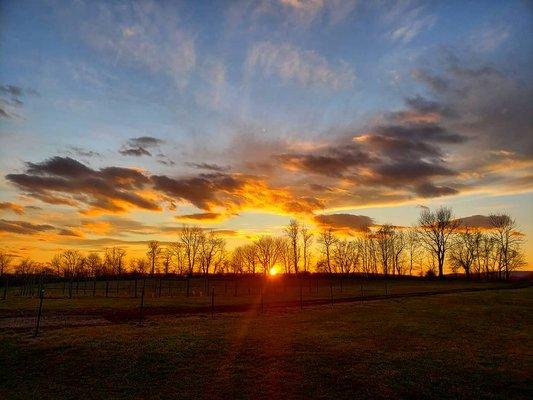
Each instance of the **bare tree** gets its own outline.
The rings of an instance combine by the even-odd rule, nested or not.
[[[255,243],[257,259],[263,270],[263,274],[267,274],[279,260],[281,253],[283,239],[274,238],[271,236],[265,236],[260,237]]]
[[[131,264],[131,270],[141,275],[143,275],[147,272],[148,268],[148,263],[146,259],[142,257],[140,258],[135,258],[131,259],[130,266]]]
[[[523,235],[518,231],[516,221],[507,214],[493,214],[489,216],[492,229],[492,236],[496,245],[499,278],[503,276],[508,280],[512,271],[520,267],[524,264],[524,259],[522,251]]]
[[[154,240],[155,241],[152,241],[148,242],[148,249],[147,254],[150,264],[150,275],[154,275],[156,271],[156,267],[158,264],[161,253],[161,248],[159,242]]]
[[[184,225],[182,228],[180,236],[180,241],[183,246],[184,253],[187,265],[188,273],[190,275],[192,275],[196,267],[202,234],[202,230],[198,227],[192,227]]]
[[[279,257],[283,265],[284,273],[286,274],[290,274],[292,266],[293,266],[293,252],[289,239],[283,238],[285,239],[281,242],[280,243],[280,257]]]
[[[303,266],[304,272],[308,272],[311,260],[311,252],[312,240],[313,234],[309,230],[307,226],[302,224],[300,228],[300,233],[302,240],[302,246]]]
[[[345,274],[353,272],[356,268],[358,255],[357,246],[356,242],[345,240],[338,240],[333,244],[332,253],[335,267],[336,271]]]
[[[86,266],[88,270],[89,273],[94,277],[101,275],[102,275],[103,270],[102,265],[102,260],[100,256],[96,253],[92,252],[87,255],[86,260]]]
[[[320,233],[319,239],[319,243],[322,248],[321,250],[325,258],[326,266],[328,273],[333,273],[331,260],[332,258],[332,246],[336,243],[337,239],[333,233],[333,228],[329,227],[325,229],[323,229]]]
[[[375,235],[376,240],[378,247],[383,273],[384,275],[388,275],[391,271],[389,269],[391,263],[392,263],[394,251],[393,252],[394,234],[394,230],[392,225],[388,224],[383,224],[378,230]]]
[[[67,250],[61,253],[62,265],[65,277],[72,277],[78,274],[81,264],[84,263],[84,258],[80,252],[76,250]]]
[[[300,251],[298,241],[300,230],[300,225],[297,220],[291,218],[289,225],[285,229],[285,234],[289,239],[292,252],[292,257],[291,255],[292,260],[294,273],[298,275],[298,268],[300,255]]]
[[[419,218],[420,236],[421,241],[430,254],[434,256],[437,264],[439,277],[442,278],[444,274],[445,257],[450,245],[450,239],[459,226],[459,221],[454,219],[452,210],[447,207],[441,207],[433,212],[427,208],[423,209]]]
[[[126,250],[120,247],[105,248],[104,260],[105,268],[107,273],[112,273],[118,275],[122,274],[124,271],[126,252]]]
[[[188,266],[186,258],[185,249],[185,245],[180,241],[171,244],[171,248],[173,255],[175,259],[175,272],[179,275],[183,275],[186,273]]]
[[[398,230],[394,230],[392,238],[392,262],[393,274],[396,273],[399,275],[403,275],[405,271],[404,268],[405,265],[404,260],[404,250],[406,246],[406,240],[405,235],[402,231]]]
[[[169,274],[172,263],[172,260],[174,255],[173,250],[167,247],[162,252],[162,259],[163,271],[165,275]]]
[[[417,263],[420,258],[418,254],[420,247],[420,243],[418,234],[418,230],[415,228],[411,228],[406,231],[405,237],[405,247],[407,254],[409,262],[409,275],[413,275],[413,270]]]
[[[204,232],[200,235],[199,254],[199,260],[200,268],[203,274],[207,277],[210,272],[211,268],[214,264],[217,258],[223,250],[225,244],[223,239],[216,236],[214,232],[211,231],[206,234]]]
[[[11,265],[12,260],[12,256],[10,255],[6,252],[0,251],[0,276],[2,276],[5,272],[6,274],[8,270]]]
[[[459,268],[463,269],[466,276],[469,280],[471,274],[472,268],[475,262],[477,254],[479,239],[482,233],[477,230],[472,230],[467,227],[464,230],[457,233],[450,247],[449,258],[453,269],[456,270]]]

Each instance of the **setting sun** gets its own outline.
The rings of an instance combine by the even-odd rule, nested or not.
[[[276,266],[272,266],[274,267],[270,268],[269,273],[270,276],[276,276],[279,272],[278,267]]]

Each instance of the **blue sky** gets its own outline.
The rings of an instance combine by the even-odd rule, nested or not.
[[[4,88],[1,106],[5,113],[0,121],[0,170],[3,176],[28,173],[26,162],[44,163],[52,157],[68,157],[91,168],[125,167],[142,171],[147,176],[166,176],[179,181],[214,172],[195,164],[217,165],[217,173],[245,180],[237,194],[210,180],[208,205],[182,190],[143,187],[140,196],[157,197],[161,205],[173,197],[174,206],[156,212],[131,205],[118,212],[101,206],[95,218],[115,217],[157,226],[176,224],[175,215],[210,213],[220,214],[212,226],[245,232],[274,231],[294,214],[311,220],[318,213],[346,212],[369,215],[379,223],[408,224],[415,221],[419,204],[454,206],[460,215],[512,210],[527,233],[533,233],[531,213],[531,117],[532,5],[526,1],[380,1],[274,0],[270,1],[119,2],[5,1],[0,4],[0,83]],[[83,212],[96,207],[91,190],[70,204],[53,204],[32,188],[6,178],[0,184],[0,201],[44,208],[61,216],[60,221],[87,238],[97,238],[99,233],[83,228]],[[298,207],[273,207],[253,190],[268,191],[299,200]],[[420,138],[408,130],[422,126],[457,135],[457,139]],[[389,142],[400,137],[418,146],[412,155],[398,157]],[[141,155],[128,154],[133,138],[155,137]],[[317,165],[317,161],[340,156],[348,168],[334,160],[332,166]],[[16,218],[46,221],[46,214],[33,215],[29,211]],[[330,191],[313,194],[308,185],[326,186]],[[383,176],[390,169],[402,172],[393,180]],[[355,158],[373,155],[363,166]],[[262,189],[250,189],[251,183],[262,182]],[[20,93],[9,92],[7,85],[21,89]],[[427,174],[415,174],[425,167]]]

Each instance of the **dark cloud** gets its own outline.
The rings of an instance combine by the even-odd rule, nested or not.
[[[27,162],[24,173],[10,174],[6,175],[6,179],[17,186],[28,195],[50,204],[64,204],[76,207],[85,212],[97,211],[122,212],[134,208],[150,210],[160,210],[160,203],[165,202],[171,205],[181,201],[189,203],[206,212],[213,212],[214,207],[225,210],[225,214],[232,214],[244,208],[265,208],[290,213],[310,213],[323,206],[321,201],[311,196],[302,196],[292,192],[286,187],[273,188],[262,177],[239,174],[220,173],[216,172],[183,177],[171,177],[164,175],[147,175],[135,169],[116,167],[93,169],[78,161],[69,157],[54,157],[39,163]]]
[[[144,155],[148,156],[152,156],[151,152],[148,149],[157,147],[164,143],[164,141],[160,139],[154,137],[146,136],[141,136],[143,137],[132,138],[127,141],[119,151],[120,154],[127,156],[135,156],[139,157]]]
[[[431,183],[427,182],[417,186],[415,190],[418,195],[423,198],[430,198],[450,195],[454,195],[458,193],[458,190],[447,186],[437,186]]]
[[[221,166],[216,164],[212,164],[203,162],[199,163],[191,162],[185,162],[185,165],[198,169],[200,169],[218,172],[224,172],[229,170],[229,167],[225,166]]]
[[[216,193],[220,192],[229,193],[235,192],[238,189],[243,187],[244,183],[243,179],[226,174],[217,173],[211,174],[202,174],[198,176],[186,178],[172,178],[161,175],[155,175],[151,178],[154,184],[155,189],[164,193],[173,198],[178,199],[186,200],[200,209],[209,210],[215,205],[223,206],[225,205],[223,200],[217,198]]]
[[[0,85],[0,118],[8,119],[13,118],[20,117],[14,110],[23,106],[22,98],[26,96],[33,95],[37,95],[36,91],[32,89],[25,89],[15,85]]]
[[[220,219],[224,217],[224,215],[220,213],[211,212],[207,212],[205,213],[199,213],[183,215],[179,215],[175,217],[176,220],[181,221],[215,221]]]
[[[136,147],[132,148],[127,148],[119,150],[119,153],[126,156],[135,156],[139,157],[144,155],[149,156],[153,155],[150,152],[144,148],[140,147]]]
[[[315,223],[320,226],[326,227],[330,227],[338,231],[344,231],[348,233],[359,232],[366,232],[375,222],[368,216],[339,213],[341,214],[318,215],[314,217]]]
[[[151,210],[160,210],[158,203],[135,192],[146,187],[149,182],[149,178],[137,170],[117,167],[109,167],[98,170],[94,170],[69,157],[54,157],[40,163],[27,163],[25,173],[6,175],[6,179],[15,184],[23,191],[45,202],[53,204],[65,204],[83,206],[87,206],[92,209],[97,209],[115,212],[125,211],[128,206]]]
[[[425,142],[436,143],[442,143],[455,144],[467,142],[467,137],[459,134],[450,132],[446,129],[434,123],[410,123],[412,124],[400,125],[381,126],[375,129],[375,132],[387,138],[395,138],[404,140],[408,143],[422,145],[427,143]]]
[[[530,82],[519,82],[497,70],[489,66],[470,67],[463,63],[456,57],[451,57],[444,69],[437,73],[431,73],[426,70],[416,70],[412,75],[418,80],[427,86],[433,97],[432,102],[442,109],[449,112],[443,116],[442,122],[474,140],[481,148],[513,151],[519,154],[529,156],[533,155],[533,86]]]
[[[334,177],[340,177],[353,166],[362,166],[368,164],[372,159],[369,153],[364,151],[359,145],[348,143],[338,147],[329,147],[316,152],[301,154],[283,154],[276,157],[286,168],[296,170],[301,170],[312,173]]]
[[[489,229],[492,227],[491,222],[489,216],[479,215],[474,215],[467,217],[459,218],[457,219],[462,227]]]
[[[102,155],[98,152],[94,151],[77,146],[69,146],[69,152],[72,153],[77,156],[82,157],[90,158],[95,157],[99,157]]]
[[[44,224],[34,224],[29,222],[17,220],[10,220],[0,219],[0,232],[5,232],[19,234],[32,234],[44,232],[56,229],[52,225]]]

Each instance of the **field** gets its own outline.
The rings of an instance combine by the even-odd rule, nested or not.
[[[160,298],[156,283],[154,292],[146,290],[146,312],[142,327],[138,324],[139,298],[126,289],[122,297],[86,296],[45,298],[42,329],[37,337],[32,336],[38,299],[17,296],[15,287],[6,301],[0,302],[0,398],[12,399],[145,398],[265,399],[310,398],[350,399],[357,398],[532,398],[533,289],[494,283],[407,281],[363,281],[365,302],[353,298],[360,295],[361,282],[351,280],[343,283],[342,293],[338,282],[322,280],[316,293],[316,281],[299,284],[267,283],[263,286],[242,284],[237,296],[224,282],[210,283],[215,289],[215,314],[210,311],[211,297],[199,292],[188,297],[181,291]],[[492,289],[472,292],[457,292],[428,296],[427,291],[454,291],[458,289]],[[331,290],[334,294],[334,304],[329,303]]]

